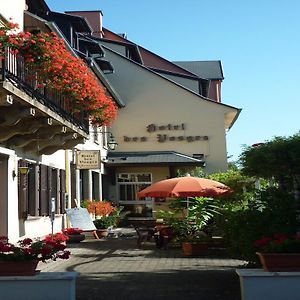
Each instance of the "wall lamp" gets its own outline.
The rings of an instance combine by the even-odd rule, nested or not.
[[[24,166],[22,166],[18,168],[19,171],[21,175],[27,175],[29,172],[29,168]]]
[[[118,144],[115,139],[112,133],[108,132],[109,134],[108,140],[107,143],[108,148],[113,151],[114,150],[115,150],[118,145]]]
[[[115,150],[118,145],[118,144],[115,138],[111,132],[109,131],[104,131],[100,130],[98,131],[89,131],[89,134],[94,133],[101,133],[103,135],[107,134],[108,136],[107,135],[107,140],[106,144],[109,149],[113,151],[114,150]]]
[[[29,167],[21,166],[22,167],[18,167],[18,172],[21,174],[19,175],[24,175],[24,176],[28,174],[29,172]],[[14,171],[13,169],[12,174],[13,180],[16,176],[17,178],[17,174],[15,170]]]

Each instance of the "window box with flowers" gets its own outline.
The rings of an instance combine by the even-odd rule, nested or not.
[[[36,268],[39,262],[39,261],[46,262],[47,260],[68,259],[70,255],[70,251],[65,250],[66,247],[65,242],[69,238],[62,233],[58,233],[54,235],[49,235],[44,238],[45,239],[32,241],[29,237],[19,241],[16,245],[9,242],[8,238],[5,236],[0,236],[0,276],[23,276],[34,275],[37,273]]]
[[[16,56],[24,58],[25,67],[27,71],[25,80],[29,82],[34,82],[37,90],[45,88],[52,90],[61,94],[65,100],[64,107],[72,110],[73,115],[80,115],[83,111],[88,116],[93,125],[100,126],[109,124],[116,118],[117,108],[114,102],[105,89],[94,74],[83,60],[74,56],[67,50],[64,40],[60,38],[54,33],[44,33],[42,32],[34,34],[29,32],[18,32],[18,25],[10,22],[0,28],[0,60],[4,58],[9,52]]]
[[[263,269],[237,269],[236,271],[240,279],[241,295],[243,300],[263,300],[267,299],[286,300],[299,300],[300,288],[299,282],[300,278],[300,236],[299,234],[292,236],[280,233],[270,236],[263,237],[255,241],[254,244],[258,252],[256,252],[260,259]]]
[[[37,300],[46,298],[50,300],[56,300],[60,299],[69,300],[76,300],[76,282],[77,272],[40,272],[36,270],[38,262],[46,262],[49,260],[68,259],[70,255],[69,251],[65,250],[66,246],[65,243],[68,238],[62,233],[57,233],[53,235],[50,234],[43,239],[34,241],[28,238],[22,239],[16,244],[9,243],[8,238],[4,236],[0,237],[0,283],[1,299],[24,299]]]
[[[270,237],[264,237],[255,241],[254,243],[258,251],[256,253],[259,258],[264,270],[270,272],[291,272],[296,271],[300,272],[300,233],[293,236],[288,236],[282,233],[278,233]]]

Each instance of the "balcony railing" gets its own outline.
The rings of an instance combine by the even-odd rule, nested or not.
[[[49,108],[60,116],[86,132],[88,132],[89,124],[87,115],[82,112],[78,113],[74,113],[72,106],[68,100],[68,98],[62,95],[57,91],[48,87],[39,87],[37,74],[32,74],[25,65],[23,57],[18,55],[17,56],[7,51],[5,58],[0,65],[1,70],[2,80],[6,79],[10,81],[15,85],[21,90],[22,90],[32,98]]]

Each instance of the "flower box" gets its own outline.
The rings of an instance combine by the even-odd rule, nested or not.
[[[277,300],[299,300],[300,291],[300,287],[299,283],[300,279],[300,272],[266,272],[261,269],[237,269],[236,271],[240,279],[241,295],[241,300],[264,300],[268,299]]]
[[[264,270],[270,272],[300,272],[300,253],[266,253],[256,252],[256,253],[259,257],[261,263]]]
[[[42,299],[53,300],[76,300],[76,282],[77,272],[42,272],[34,276],[16,276],[0,277],[0,291],[1,299],[17,300],[22,299],[38,300]]]

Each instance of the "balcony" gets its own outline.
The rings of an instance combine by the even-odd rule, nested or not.
[[[36,82],[39,82],[36,74],[30,74],[28,69],[25,67],[23,58],[12,54],[7,51],[5,57],[0,64],[0,145],[12,149],[21,148],[21,151],[30,152],[36,155],[47,154],[51,154],[60,149],[69,149],[80,143],[84,143],[84,138],[88,138],[88,117],[82,112],[78,113],[74,113],[68,99],[56,91],[52,89],[37,86]]]

